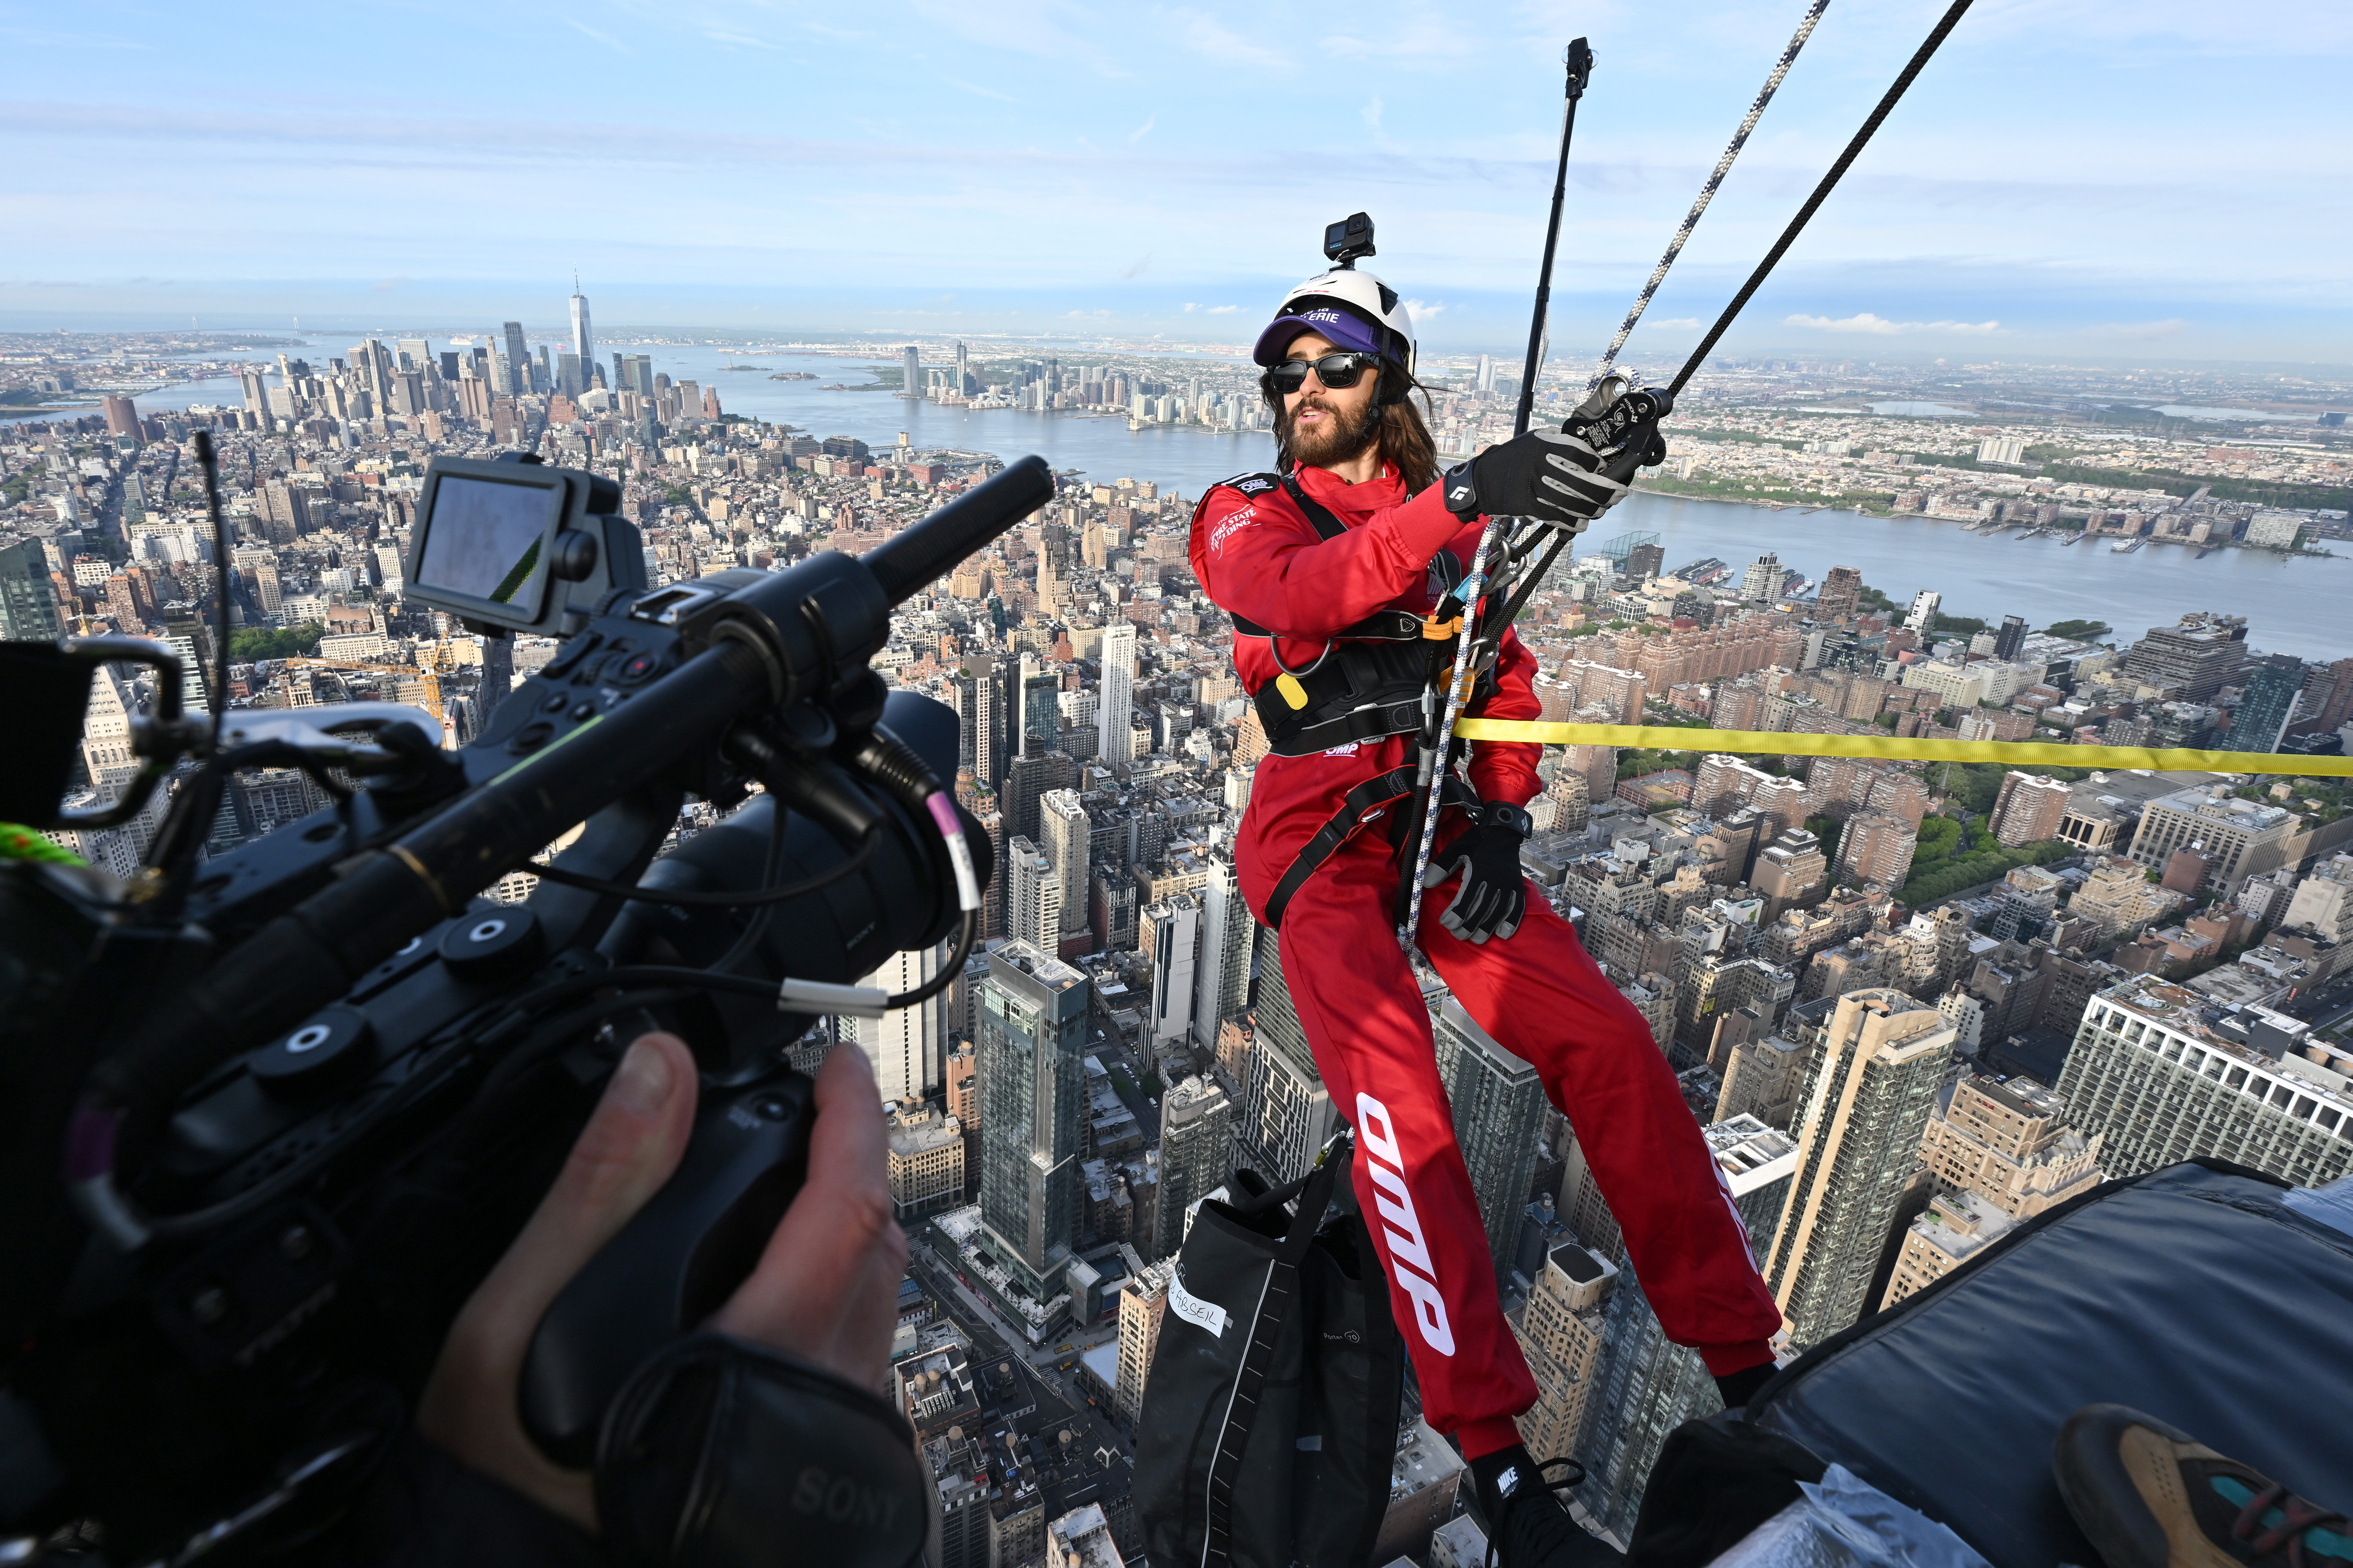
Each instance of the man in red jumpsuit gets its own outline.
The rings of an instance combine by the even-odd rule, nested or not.
[[[1512,1418],[1536,1400],[1534,1381],[1500,1310],[1493,1265],[1434,1058],[1430,1020],[1393,921],[1401,876],[1396,824],[1410,813],[1411,735],[1393,731],[1259,763],[1235,849],[1241,890],[1262,922],[1277,927],[1282,973],[1334,1104],[1356,1130],[1355,1189],[1392,1286],[1392,1305],[1416,1369],[1427,1420],[1460,1442],[1507,1568],[1566,1559],[1585,1538],[1537,1477]],[[1283,473],[1229,480],[1206,495],[1193,521],[1189,560],[1207,594],[1237,619],[1234,662],[1247,689],[1276,682],[1290,706],[1335,677],[1312,668],[1338,634],[1388,610],[1426,614],[1468,567],[1487,510],[1579,528],[1624,492],[1582,443],[1550,431],[1496,446],[1437,483],[1432,444],[1410,401],[1411,325],[1379,280],[1345,270],[1296,289],[1258,343]],[[1743,1403],[1773,1370],[1768,1341],[1780,1323],[1716,1164],[1644,1019],[1596,967],[1567,924],[1528,891],[1517,860],[1541,747],[1485,742],[1470,746],[1468,783],[1478,803],[1444,811],[1419,926],[1420,948],[1473,1020],[1537,1069],[1550,1100],[1569,1119],[1668,1338],[1698,1349],[1731,1403]],[[1479,714],[1535,719],[1533,656],[1507,632]],[[1324,727],[1309,745],[1348,731]]]

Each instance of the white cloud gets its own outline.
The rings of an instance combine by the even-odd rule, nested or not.
[[[1208,314],[1224,314],[1236,312],[1239,307],[1231,304],[1208,307]]]
[[[1123,278],[1132,279],[1143,274],[1149,266],[1151,259],[1149,252],[1123,270]]]
[[[1140,126],[1128,136],[1127,141],[1132,145],[1138,142],[1152,131],[1156,123],[1156,114],[1150,117]]]
[[[1646,317],[1643,323],[1655,329],[1683,331],[1696,330],[1703,324],[1698,318],[1675,318],[1651,319]]]
[[[1951,335],[1989,336],[2001,331],[1999,321],[1972,323],[1947,321],[1929,322],[1898,322],[1881,318],[1871,312],[1863,312],[1843,319],[1794,314],[1785,318],[1785,324],[1833,332],[1877,335],[1896,335],[1918,332]]]
[[[1201,308],[1194,302],[1187,302],[1182,307],[1184,313],[1191,313]]]
[[[1434,318],[1443,312],[1447,307],[1441,302],[1429,303],[1416,300],[1409,300],[1404,302],[1410,320],[1417,325],[1425,321]]]
[[[1382,132],[1383,100],[1377,95],[1359,111],[1368,126],[1377,132]]]

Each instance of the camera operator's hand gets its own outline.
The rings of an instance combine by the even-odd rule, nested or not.
[[[518,1407],[519,1377],[533,1333],[547,1307],[573,1277],[657,1192],[681,1162],[692,1127],[698,1086],[692,1057],[681,1040],[651,1033],[631,1046],[545,1199],[454,1321],[419,1407],[417,1430],[469,1465],[587,1530],[597,1528],[590,1475],[549,1461],[523,1431]],[[898,1283],[907,1267],[907,1242],[893,1220],[878,1090],[863,1052],[853,1047],[834,1051],[818,1079],[808,1176],[752,1274],[707,1327],[787,1352],[868,1389],[878,1385],[887,1366]]]

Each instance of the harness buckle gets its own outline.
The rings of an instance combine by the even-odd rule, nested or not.
[[[1278,693],[1288,706],[1294,711],[1303,710],[1308,704],[1309,695],[1300,681],[1287,671],[1278,675],[1274,683]]]
[[[1459,614],[1450,621],[1441,622],[1433,615],[1420,617],[1421,636],[1426,640],[1449,640],[1461,634],[1464,618]]]

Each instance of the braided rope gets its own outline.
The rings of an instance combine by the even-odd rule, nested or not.
[[[1831,0],[1814,0],[1712,173],[1597,366],[1588,384],[1588,393],[1599,386],[1704,214]]]

